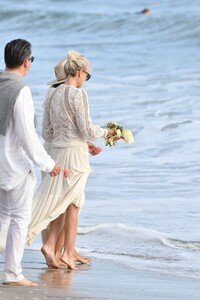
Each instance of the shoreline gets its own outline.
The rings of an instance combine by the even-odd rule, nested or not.
[[[0,257],[0,299],[4,300],[17,299],[23,300],[54,299],[74,299],[78,300],[94,299],[101,300],[105,299],[132,300],[148,300],[179,299],[183,300],[194,299],[200,299],[200,285],[198,280],[167,275],[150,272],[135,270],[119,263],[108,260],[93,259],[93,262],[89,265],[79,265],[79,271],[73,271],[65,268],[57,269],[51,269],[47,268],[42,254],[37,250],[30,250],[26,249],[24,253],[24,257],[22,263],[24,275],[31,280],[39,283],[38,287],[10,287],[2,285],[3,256]]]

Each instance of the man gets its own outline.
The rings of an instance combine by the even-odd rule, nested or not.
[[[27,227],[31,217],[31,211],[32,201],[35,185],[35,179],[33,163],[43,171],[49,173],[52,177],[58,175],[60,171],[60,166],[51,159],[44,149],[35,131],[34,122],[34,107],[31,92],[23,79],[29,70],[34,59],[32,56],[31,45],[28,41],[20,39],[10,41],[5,47],[4,52],[5,65],[6,65],[5,71],[0,73],[0,169],[0,236],[6,226],[8,227],[5,250],[5,261],[4,280],[3,284],[10,285],[37,286],[37,284],[30,281],[24,277],[22,273],[21,262],[24,250],[25,240],[27,233]]]

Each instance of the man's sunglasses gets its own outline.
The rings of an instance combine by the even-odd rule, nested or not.
[[[31,62],[31,64],[34,60],[36,58],[32,56],[32,57],[27,60],[30,60]]]

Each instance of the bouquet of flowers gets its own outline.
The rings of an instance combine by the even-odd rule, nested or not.
[[[122,139],[126,142],[124,143],[130,144],[134,142],[134,138],[132,132],[130,130],[124,129],[122,128],[124,127],[115,122],[109,122],[106,127],[108,128],[106,129],[112,129],[116,131],[116,135],[112,135],[108,136],[105,138],[105,142],[106,146],[110,146],[116,145],[117,141],[117,140]]]

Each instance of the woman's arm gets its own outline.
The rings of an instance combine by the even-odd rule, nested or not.
[[[79,129],[82,136],[85,140],[89,140],[94,141],[98,139],[99,138],[104,137],[108,134],[108,130],[104,129],[97,125],[94,125],[91,120],[89,109],[87,96],[86,92],[80,89],[79,89],[76,94],[74,99],[75,109],[75,113],[76,123]]]
[[[43,116],[42,129],[42,136],[45,141],[49,143],[52,141],[53,133],[53,129],[50,121],[50,117],[49,102],[49,93],[48,93],[45,101],[43,106],[44,110]]]

